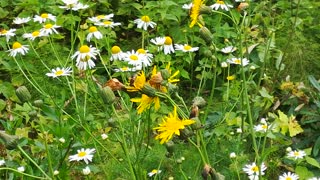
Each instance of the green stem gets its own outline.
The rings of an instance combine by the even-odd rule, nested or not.
[[[0,168],[0,172],[3,170],[9,170],[23,175],[26,176],[36,179],[52,179],[49,177],[50,178],[46,178],[35,176],[21,172],[15,169],[11,168],[3,167],[5,168]]]

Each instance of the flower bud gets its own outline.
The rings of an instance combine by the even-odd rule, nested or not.
[[[124,86],[118,79],[114,78],[106,82],[105,86],[109,86],[113,92],[114,91],[120,90],[124,88]]]
[[[31,99],[31,95],[28,89],[24,86],[20,86],[20,87],[16,89],[16,94],[19,99],[22,103],[29,101]]]
[[[115,102],[116,97],[115,96],[112,90],[109,86],[106,86],[100,89],[100,94],[104,103],[107,105],[112,104],[114,102]]]
[[[142,93],[145,94],[150,97],[155,97],[156,95],[157,90],[149,85],[145,84],[141,90]]]
[[[192,104],[193,102],[193,106],[200,106],[200,107],[205,105],[206,103],[206,102],[204,98],[199,96],[197,96],[193,99]]]
[[[202,5],[200,7],[200,13],[198,14],[211,14],[212,12],[212,8],[208,6]]]
[[[172,155],[174,151],[174,147],[175,145],[173,141],[168,141],[165,145],[166,148],[170,156],[171,155]]]
[[[205,57],[211,57],[212,56],[212,52],[208,49],[206,49],[203,53]]]
[[[152,76],[150,80],[149,81],[150,85],[157,88],[159,86],[160,86],[163,80],[161,72],[157,72],[157,74],[153,75]]]
[[[224,62],[222,62],[221,65],[222,68],[224,68],[228,67],[228,63]]]
[[[38,108],[42,107],[43,103],[43,100],[35,100],[33,103],[35,107],[39,107]]]
[[[170,74],[168,70],[167,69],[163,69],[159,72],[161,72],[161,75],[164,80],[167,80],[170,76]]]
[[[198,106],[194,105],[193,105],[191,110],[189,118],[192,119],[190,118],[198,117],[199,113],[199,109]]]
[[[28,114],[30,117],[31,118],[35,118],[37,115],[37,111],[35,110],[33,110],[28,113]]]
[[[9,135],[6,133],[4,132],[6,131],[0,131],[0,139],[2,139],[5,144],[5,145],[8,150],[12,150],[16,148],[18,144],[18,137],[14,135]]]
[[[213,36],[209,29],[204,26],[203,25],[200,29],[200,34],[202,38],[207,42],[205,43],[209,43],[208,44],[212,42]]]

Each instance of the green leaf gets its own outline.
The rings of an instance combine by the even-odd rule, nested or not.
[[[316,159],[306,156],[306,159],[307,163],[311,165],[319,168],[320,170],[320,165],[318,161]]]
[[[180,69],[180,72],[181,76],[187,79],[190,79],[189,74],[186,70],[182,69]]]
[[[11,99],[9,98],[11,97],[15,94],[15,90],[11,83],[7,82],[4,82],[0,84],[0,94],[3,94],[7,99]]]
[[[319,154],[320,146],[320,136],[319,136],[316,141],[314,145],[313,150],[312,152],[313,156],[317,156]]]
[[[295,170],[295,173],[298,174],[300,179],[306,179],[310,178],[314,176],[314,174],[305,167],[301,166],[297,166]]]
[[[309,75],[308,78],[312,85],[320,92],[320,85],[318,81],[313,77],[315,76]]]
[[[0,111],[4,109],[6,106],[6,102],[4,100],[0,99]]]

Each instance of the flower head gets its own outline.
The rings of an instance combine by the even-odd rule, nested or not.
[[[152,54],[148,52],[149,51],[141,48],[137,50],[138,55],[140,55],[142,60],[142,65],[146,67],[151,65],[152,60],[153,56]]]
[[[185,128],[185,126],[195,123],[195,121],[191,120],[180,120],[178,116],[176,107],[174,107],[174,109],[172,113],[168,113],[170,114],[161,121],[163,122],[158,125],[160,126],[152,129],[159,131],[157,132],[161,134],[158,134],[155,139],[161,139],[160,144],[162,144],[169,141],[169,140],[173,138],[171,137],[175,134],[179,136],[180,136],[180,130],[181,130]]]
[[[103,37],[102,33],[99,31],[98,30],[96,26],[92,26],[89,28],[89,32],[86,39],[87,39],[88,42],[90,42],[91,38],[94,37],[97,39],[102,39]]]
[[[144,94],[142,94],[141,98],[132,98],[131,101],[133,102],[140,103],[138,107],[137,106],[138,114],[140,114],[146,110],[146,109],[150,109],[151,105],[154,104],[155,110],[158,110],[160,107],[160,98],[158,96],[150,97]]]
[[[187,44],[182,45],[180,44],[175,44],[175,50],[180,50],[184,52],[194,52],[199,50],[199,47],[193,47]]]
[[[108,135],[104,133],[102,135],[101,133],[101,138],[104,140],[108,138]]]
[[[227,62],[229,62],[231,64],[235,64],[245,66],[249,64],[249,60],[245,59],[247,58],[240,59],[242,58],[230,58],[232,59],[228,59]]]
[[[286,155],[290,158],[294,158],[295,160],[300,159],[302,159],[305,155],[306,157],[306,155],[305,151],[299,150],[293,150],[295,151],[291,151]]]
[[[216,10],[220,9],[220,8],[224,10],[229,11],[229,8],[233,8],[233,6],[225,3],[223,0],[217,0],[216,3],[210,6],[212,9]]]
[[[116,60],[123,60],[125,56],[125,54],[124,54],[119,46],[113,46],[111,49],[111,51],[112,55],[110,59],[111,61]]]
[[[231,158],[236,158],[236,153],[235,152],[231,152],[229,156]]]
[[[23,166],[21,166],[16,169],[20,172],[24,172],[25,171],[25,167]]]
[[[114,14],[110,14],[108,15],[100,15],[93,17],[88,18],[88,20],[94,23],[98,23],[102,20],[111,20],[113,18]]]
[[[23,24],[28,22],[32,19],[29,17],[23,18],[17,17],[13,20],[14,25],[15,24]]]
[[[111,21],[107,20],[106,20],[102,22],[99,22],[95,23],[95,25],[105,27],[111,27],[111,28],[121,25],[121,23]]]
[[[29,48],[26,47],[29,45],[23,45],[18,42],[14,42],[16,43],[13,43],[12,47],[13,48],[7,51],[10,52],[10,56],[14,57],[18,54],[24,55],[28,52]]]
[[[90,168],[87,166],[82,170],[82,173],[85,175],[89,175],[91,172]]]
[[[35,15],[34,19],[33,17],[34,22],[44,23],[45,22],[48,20],[50,20],[54,22],[56,21],[56,16],[53,15],[48,13],[43,13],[39,16],[40,15]]]
[[[267,132],[267,131],[270,127],[267,122],[265,118],[263,118],[261,119],[259,124],[254,126],[254,130],[258,132]]]
[[[134,23],[137,24],[137,28],[144,29],[146,31],[149,26],[152,28],[154,28],[155,25],[156,27],[156,23],[151,21],[150,17],[145,15],[140,18],[135,20],[134,19]]]
[[[16,29],[12,29],[6,30],[4,29],[0,31],[0,36],[6,36],[6,40],[7,42],[11,39],[10,38],[16,35],[15,33]]]
[[[237,50],[237,48],[233,46],[228,46],[223,48],[220,50],[220,51],[226,54],[232,53],[233,52]]]
[[[190,4],[185,4],[181,7],[184,9],[190,10],[193,6],[193,3],[188,3]]]
[[[23,34],[23,38],[26,38],[33,41],[36,39],[34,38],[41,37],[40,31],[35,31],[31,33],[27,33]]]
[[[88,164],[90,160],[91,163],[93,157],[93,153],[95,153],[95,149],[94,148],[92,149],[86,149],[82,148],[81,150],[77,150],[77,154],[69,156],[69,161],[79,161],[84,160],[86,164]]]
[[[164,46],[164,54],[170,54],[175,52],[174,47],[173,49],[173,45],[172,38],[168,36],[165,37]]]
[[[127,91],[132,92],[134,92],[142,90],[142,89],[146,83],[146,79],[145,75],[143,71],[139,72],[134,81],[132,86],[126,87]]]
[[[198,20],[198,16],[200,15],[200,7],[203,5],[204,1],[202,0],[193,0],[193,7],[192,5],[190,16],[191,22],[189,26],[191,28],[196,24]]]
[[[285,173],[280,176],[279,175],[279,180],[298,180],[299,178],[299,176],[294,173],[288,172],[289,173]]]
[[[250,176],[254,178],[256,175],[258,178],[260,171],[262,176],[263,174],[264,176],[264,172],[267,168],[263,162],[260,167],[255,164],[257,163],[253,162],[254,163],[245,165],[245,167],[243,169],[244,172],[247,173],[248,176],[250,177]]]
[[[76,53],[72,56],[71,57],[73,60],[76,56],[76,66],[81,70],[86,70],[88,65],[89,69],[93,68],[95,65],[95,64],[92,59],[96,59],[96,55],[100,52],[94,47],[90,46],[90,47],[86,45],[82,45]]]
[[[85,9],[89,7],[88,5],[85,5],[79,2],[77,1],[79,0],[62,0],[64,4],[64,6],[60,6],[58,7],[64,9],[68,10],[79,11],[77,10]]]
[[[49,35],[54,33],[59,34],[57,30],[56,29],[56,28],[60,28],[62,26],[58,26],[54,24],[48,23],[44,25],[43,28],[40,29],[40,35],[43,36],[49,36]]]
[[[50,73],[46,73],[47,76],[55,78],[61,76],[69,76],[71,72],[72,72],[71,67],[63,68],[58,67],[56,69],[52,69],[52,70]]]
[[[128,64],[135,66],[142,66],[142,55],[137,52],[136,53],[133,49],[131,52],[129,50],[128,52],[124,54],[124,60],[128,62]]]
[[[148,173],[148,176],[151,177],[157,174],[161,173],[161,170],[153,169],[152,171]]]

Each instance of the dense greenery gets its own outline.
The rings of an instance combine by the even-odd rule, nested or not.
[[[0,179],[7,179],[203,179],[276,179],[288,172],[295,173],[301,179],[320,178],[320,87],[319,77],[320,38],[319,1],[313,0],[269,1],[265,0],[236,2],[230,1],[170,0],[149,1],[119,0],[106,0],[84,1],[79,5],[77,0],[48,1],[26,0],[0,0],[0,131]],[[17,17],[23,18],[30,17],[28,22],[14,23]],[[88,34],[99,31],[103,36],[93,35],[88,41]],[[139,27],[139,23],[148,23],[148,28]],[[37,32],[29,35],[34,39],[28,39],[24,34]],[[181,7],[191,3],[190,9]]]

